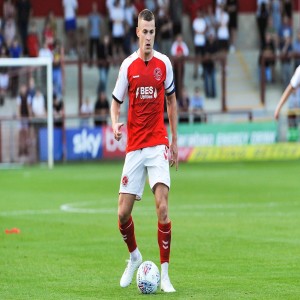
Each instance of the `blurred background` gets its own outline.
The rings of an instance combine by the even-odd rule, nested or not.
[[[5,0],[0,2],[1,29],[0,36],[1,55],[0,62],[0,161],[1,165],[34,164],[47,161],[47,83],[45,67],[7,67],[1,66],[1,58],[50,57],[53,62],[53,83],[54,153],[55,162],[113,159],[124,157],[126,142],[126,127],[124,131],[125,137],[119,144],[114,140],[110,126],[109,111],[111,96],[122,60],[138,48],[135,32],[137,14],[146,7],[155,13],[157,27],[155,49],[169,56],[173,65],[178,105],[180,159],[184,161],[223,161],[246,160],[296,159],[300,156],[298,148],[299,133],[298,124],[300,96],[297,90],[289,99],[278,122],[273,119],[274,109],[300,60],[299,2],[285,0],[234,0],[193,0],[137,0],[97,1],[55,0],[48,2],[33,0]],[[122,119],[126,122],[127,101],[122,106]]]

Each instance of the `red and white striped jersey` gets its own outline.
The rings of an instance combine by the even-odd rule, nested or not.
[[[127,134],[128,138],[126,152],[128,152],[144,148],[163,144],[169,146],[167,131],[164,122],[164,108],[165,94],[168,96],[175,92],[172,66],[168,57],[155,50],[153,56],[147,63],[140,58],[136,52],[124,60],[120,68],[119,75],[112,95],[114,100],[122,104],[128,93],[129,106],[128,104]]]

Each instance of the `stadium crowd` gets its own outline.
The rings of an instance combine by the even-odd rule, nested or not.
[[[56,16],[51,10],[45,18],[42,31],[39,30],[30,0],[4,0],[3,5],[3,14],[1,18],[0,45],[0,56],[17,58],[25,56],[32,57],[50,56],[53,61],[53,85],[55,97],[62,101],[64,93],[64,64],[67,59],[80,59],[87,63],[89,67],[98,67],[99,79],[95,88],[95,99],[102,93],[107,97],[107,83],[110,66],[121,62],[123,58],[137,49],[137,40],[135,32],[135,27],[137,15],[142,9],[147,8],[153,11],[157,17],[157,36],[155,48],[171,57],[174,69],[177,96],[180,115],[193,111],[190,92],[184,85],[185,57],[194,57],[194,79],[198,87],[203,87],[202,104],[201,109],[204,110],[204,97],[213,99],[217,97],[216,71],[216,57],[221,56],[226,57],[228,51],[232,52],[236,50],[236,39],[238,27],[238,0],[192,1],[172,0],[106,0],[106,14],[100,14],[96,0],[91,4],[90,13],[84,17],[86,21],[86,26],[78,26],[77,13],[79,1],[75,0],[61,0],[64,11],[64,30],[59,30]],[[300,53],[300,30],[293,41],[292,18],[293,7],[291,0],[257,0],[257,10],[256,14],[257,24],[260,40],[260,49],[259,64],[264,63],[267,82],[273,82],[277,80],[275,72],[276,56],[280,57],[281,69],[280,73],[282,85],[285,86],[300,58],[294,59],[295,55]],[[6,94],[16,97],[21,84],[18,80],[20,73],[18,68],[0,67],[0,105],[4,104]],[[182,14],[189,16],[193,44],[187,42],[183,34],[182,25]],[[28,84],[34,74],[29,73],[27,82]]]

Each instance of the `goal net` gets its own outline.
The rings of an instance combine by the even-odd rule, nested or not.
[[[20,146],[20,140],[22,140],[22,130],[29,121],[21,117],[16,113],[16,108],[9,110],[4,110],[8,105],[17,107],[18,95],[22,88],[22,82],[18,79],[22,76],[22,80],[28,82],[29,78],[34,77],[39,80],[39,89],[47,101],[46,102],[46,117],[44,117],[44,122],[46,122],[47,130],[47,159],[48,167],[52,169],[54,162],[54,156],[53,152],[54,147],[53,136],[53,95],[52,72],[52,59],[47,57],[27,58],[1,58],[0,61],[0,114],[0,162],[13,165],[13,163],[18,162],[14,154],[16,150],[16,143],[19,147],[19,156],[23,150]],[[18,128],[20,138],[16,140],[14,132],[16,128]],[[13,92],[6,91],[14,83]],[[3,156],[9,157],[3,160]],[[5,95],[9,92],[10,92],[10,95]],[[14,78],[18,78],[17,82]],[[13,106],[10,102],[14,102]]]

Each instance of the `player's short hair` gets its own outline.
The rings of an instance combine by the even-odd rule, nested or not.
[[[155,20],[154,14],[152,13],[153,12],[147,9],[145,9],[141,11],[138,16],[138,20],[144,20],[149,22],[150,21]]]

